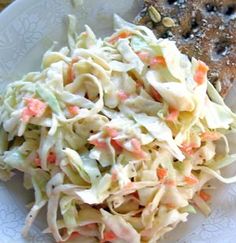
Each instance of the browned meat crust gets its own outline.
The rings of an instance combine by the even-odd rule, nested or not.
[[[145,5],[139,16],[137,16],[136,20],[139,24],[143,24],[153,29],[157,37],[168,38],[175,40],[179,49],[190,57],[193,56],[206,62],[210,66],[209,79],[215,85],[222,96],[226,96],[229,90],[236,78],[236,1],[234,0],[171,0],[146,0]],[[161,19],[152,15],[153,7],[158,11],[161,16]],[[175,22],[174,27],[169,20],[164,17],[169,17]]]

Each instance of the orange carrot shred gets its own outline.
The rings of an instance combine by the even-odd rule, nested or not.
[[[140,151],[141,149],[141,144],[139,140],[135,138],[132,138],[131,141],[131,143],[134,149],[134,151]]]
[[[194,154],[194,148],[196,148],[196,145],[192,143],[189,144],[183,143],[180,148],[183,153],[185,153],[185,154],[190,156]]]
[[[187,185],[194,185],[198,183],[199,182],[198,179],[192,176],[186,176],[185,175],[184,180]]]
[[[136,53],[140,59],[144,62],[148,62],[150,58],[150,54],[148,52],[142,51],[138,51],[140,52],[136,52]]]
[[[53,152],[51,152],[48,154],[47,161],[49,164],[53,164],[56,163],[56,154]]]
[[[68,240],[70,241],[74,240],[80,236],[80,233],[78,232],[72,232]]]
[[[131,140],[131,144],[133,148],[133,151],[132,152],[136,157],[142,159],[140,158],[145,158],[145,154],[141,147],[141,144],[139,140],[135,138],[132,138]]]
[[[119,140],[115,139],[111,139],[111,144],[117,153],[121,153],[123,150],[122,144]]]
[[[208,72],[209,68],[204,62],[200,61],[198,61],[198,65],[194,75],[194,79],[197,84],[200,85],[204,83],[206,75],[207,75],[207,70]]]
[[[26,98],[25,101],[26,101],[27,107],[32,114],[33,115],[37,117],[43,116],[41,115],[45,112],[47,105],[43,102],[38,99],[32,98]]]
[[[220,139],[221,138],[221,134],[218,132],[214,132],[209,131],[205,132],[200,135],[201,139],[203,142],[206,141],[215,141]]]
[[[67,73],[67,78],[65,82],[65,84],[69,84],[70,83],[74,80],[75,76],[73,70],[73,64],[79,61],[79,57],[74,57],[76,58],[73,58],[71,62],[68,66]]]
[[[45,111],[47,107],[47,105],[43,102],[38,99],[32,98],[26,98],[25,100],[27,107],[24,108],[21,115],[21,120],[25,122],[28,122],[30,119],[31,118],[35,116],[36,117],[41,117]]]
[[[169,107],[169,113],[166,118],[167,121],[174,121],[178,118],[179,114],[179,111],[177,109]]]
[[[176,185],[175,181],[171,179],[168,179],[163,183],[167,186],[175,186]]]
[[[97,228],[97,224],[95,223],[91,223],[86,225],[85,226],[85,227],[92,230],[92,229],[96,229]]]
[[[26,123],[29,122],[29,121],[32,116],[32,112],[26,107],[25,107],[22,112],[21,116],[21,120]]]
[[[166,67],[166,62],[164,57],[162,56],[155,56],[157,57],[153,57],[150,62],[150,66],[153,67],[157,66],[158,65],[165,67]]]
[[[150,87],[150,93],[151,95],[154,99],[155,100],[159,102],[162,102],[162,98],[158,91],[156,90],[152,87]]]
[[[119,91],[117,92],[119,93],[117,93],[120,100],[123,101],[124,101],[129,98],[129,96],[125,91],[121,90]]]
[[[138,191],[136,191],[130,194],[131,195],[135,197],[135,198],[139,199],[139,195]]]
[[[69,64],[67,72],[67,78],[65,84],[68,84],[72,82],[74,77],[73,73],[72,66],[73,65]]]
[[[158,168],[156,174],[157,172],[157,175],[160,181],[161,180],[162,181],[167,175],[168,172],[167,169],[163,168]]]
[[[171,209],[177,208],[176,207],[176,205],[172,203],[166,203],[165,206]]]
[[[206,73],[209,69],[209,68],[204,62],[200,61],[198,63],[198,71],[200,71],[204,73]]]
[[[117,239],[117,237],[113,231],[106,231],[105,233],[104,231],[103,238],[101,241],[101,242],[112,241]]]
[[[115,36],[111,38],[108,42],[111,44],[115,44],[119,39],[123,39],[127,38],[132,34],[128,31],[124,31]]]
[[[74,105],[70,106],[68,106],[68,110],[71,116],[75,116],[79,114],[79,107]]]
[[[116,182],[118,178],[118,176],[117,171],[113,169],[111,172],[112,177],[111,178],[113,182]]]
[[[201,190],[199,193],[199,195],[203,200],[207,202],[207,201],[211,200],[211,195]]]
[[[106,135],[107,135],[112,138],[116,137],[118,134],[118,133],[117,129],[109,127],[105,127],[104,129],[106,133]]]

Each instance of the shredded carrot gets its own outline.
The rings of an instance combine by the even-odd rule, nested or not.
[[[150,62],[150,66],[153,67],[157,66],[158,65],[165,67],[166,67],[166,62],[164,57],[162,56],[156,56],[152,58],[151,58]]]
[[[105,233],[104,231],[103,238],[101,241],[101,243],[112,241],[117,239],[117,237],[113,231],[106,231]]]
[[[131,34],[129,31],[125,31],[121,32],[118,36],[119,36],[119,39],[124,39],[132,35]]]
[[[150,93],[151,95],[154,99],[155,100],[159,102],[162,102],[162,98],[158,91],[156,90],[152,87],[150,87]]]
[[[167,186],[175,186],[176,185],[175,181],[171,179],[166,179],[168,180],[165,180],[164,184]]]
[[[170,107],[169,108],[169,113],[166,118],[167,121],[172,121],[172,122],[177,120],[177,119],[179,115],[179,111],[177,109]]]
[[[113,182],[116,182],[118,178],[118,174],[116,170],[112,169],[111,173],[112,177],[111,178]]]
[[[56,163],[56,154],[53,152],[51,152],[48,154],[47,161],[49,164],[53,164]]]
[[[136,191],[130,194],[131,195],[135,197],[135,198],[139,199],[139,196],[138,191]]]
[[[165,206],[171,209],[177,208],[176,207],[176,205],[172,203],[166,203]]]
[[[138,151],[137,152],[141,150],[141,144],[139,140],[135,138],[132,138],[131,141],[131,143],[134,149],[134,151]]]
[[[106,134],[104,135],[108,135],[106,136],[113,138],[117,136],[118,134],[118,133],[117,129],[109,127],[105,127],[104,129]]]
[[[25,99],[27,106],[27,107],[32,114],[33,115],[37,117],[38,117],[42,116],[46,109],[47,105],[43,102],[38,99],[32,98],[29,98]]]
[[[111,139],[111,144],[117,153],[121,153],[123,150],[122,144],[119,140],[115,139]]]
[[[73,71],[73,64],[79,61],[79,57],[74,57],[76,58],[73,58],[71,62],[68,66],[67,73],[67,78],[65,82],[65,84],[69,84],[70,83],[75,79],[75,75]]]
[[[22,112],[21,119],[22,121],[27,122],[33,117],[41,117],[45,111],[47,107],[47,105],[43,102],[38,99],[32,98],[26,98],[25,100],[27,107],[24,108]]]
[[[56,154],[53,152],[51,152],[48,154],[47,161],[49,164],[53,164],[56,163]],[[38,154],[37,154],[35,158],[34,157],[34,162],[36,166],[40,167],[41,165],[41,160]]]
[[[125,91],[121,90],[119,92],[118,90],[117,96],[118,94],[118,98],[122,101],[124,101],[129,98],[129,96]]]
[[[205,132],[200,135],[201,139],[203,142],[206,141],[215,141],[220,139],[221,138],[221,134],[219,132],[207,131],[209,132]]]
[[[194,81],[199,85],[203,84],[205,80],[206,74],[207,76],[207,70],[208,72],[209,68],[204,62],[200,61],[198,61],[198,65],[194,75]]]
[[[183,143],[180,148],[183,153],[185,153],[185,154],[190,156],[194,154],[194,148],[196,148],[196,144],[192,143],[188,144],[187,143]]]
[[[140,52],[136,52],[136,53],[140,59],[144,62],[149,62],[150,56],[151,55],[147,52],[143,51],[138,51]]]
[[[209,68],[204,62],[200,61],[198,63],[198,71],[199,71],[206,74],[209,69]]]
[[[203,200],[207,202],[207,201],[211,200],[211,195],[210,195],[207,193],[201,190],[199,193],[199,195]]]
[[[29,122],[29,121],[32,116],[32,114],[30,110],[26,107],[25,107],[22,112],[21,116],[21,120],[26,123]]]
[[[73,69],[72,71],[72,66],[73,65],[69,64],[67,72],[67,80],[66,78],[65,84],[68,84],[72,82],[74,78]]]
[[[198,183],[199,182],[197,178],[193,176],[186,176],[185,175],[184,180],[187,185],[194,185]]]
[[[78,232],[72,232],[68,240],[69,241],[70,241],[74,240],[80,236],[80,233]]]
[[[106,149],[107,147],[107,146],[106,142],[102,141],[100,141],[97,139],[90,141],[90,145],[91,144],[98,148],[102,149]]]
[[[67,108],[69,112],[72,117],[78,115],[79,113],[79,107],[74,105],[72,106],[68,106],[68,108]]]
[[[85,226],[85,227],[92,230],[97,228],[97,224],[95,223],[91,223],[86,225]]]
[[[183,152],[189,155],[192,155],[192,147],[191,146],[186,144],[182,144],[180,148],[182,152]]]
[[[128,31],[125,31],[121,32],[117,35],[113,37],[108,41],[110,44],[114,44],[120,39],[124,39],[129,37],[130,35],[131,37],[131,33]]]
[[[168,173],[167,169],[163,168],[158,168],[156,172],[157,173],[157,177],[158,177],[160,181],[164,181],[163,180],[167,175]]]
[[[132,152],[136,157],[141,158],[145,158],[145,154],[141,147],[141,144],[139,140],[135,138],[132,138],[131,140],[131,144],[133,148],[133,151]]]
[[[133,155],[138,159],[145,159],[146,157],[146,156],[145,152],[141,150],[142,151],[137,152],[133,152]]]
[[[105,130],[105,134],[102,136],[106,138],[106,137],[110,137],[111,139],[110,144],[111,142],[111,144],[117,153],[121,153],[123,149],[122,144],[119,140],[113,138],[117,137],[117,136],[119,132],[118,133],[117,129],[109,127],[105,127],[104,130]]]
[[[136,53],[143,62],[147,62],[151,67],[156,67],[158,65],[165,67],[166,67],[166,62],[164,57],[162,56],[157,56],[151,57],[151,56],[148,52],[144,51],[138,51],[140,52],[136,52]]]

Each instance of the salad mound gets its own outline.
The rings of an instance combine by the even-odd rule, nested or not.
[[[75,31],[76,23],[74,16],[69,16],[68,46],[56,51],[54,46],[44,54],[41,71],[26,74],[22,79],[9,84],[0,102],[0,179],[7,180],[14,176],[14,171],[24,172],[24,188],[29,189],[34,188],[35,200],[26,220],[22,234],[26,235],[41,209],[47,206],[47,220],[48,228],[43,232],[51,233],[57,242],[71,241],[82,242],[105,242],[154,243],[177,226],[179,222],[186,222],[189,214],[196,213],[196,207],[206,215],[210,213],[209,202],[211,198],[207,184],[214,177],[226,184],[236,182],[236,177],[226,178],[221,176],[221,169],[235,161],[236,154],[230,154],[226,134],[236,131],[236,116],[225,104],[222,98],[207,79],[208,66],[200,60],[190,60],[178,50],[174,42],[164,39],[157,39],[149,28],[128,23],[115,15],[116,32],[105,39],[97,38],[89,27],[85,26],[86,31],[78,35]],[[221,142],[221,151],[217,148]]]

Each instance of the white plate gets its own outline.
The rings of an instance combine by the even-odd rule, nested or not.
[[[132,20],[142,6],[142,0],[84,0],[84,5],[76,10],[72,8],[69,0],[17,0],[9,8],[0,14],[0,92],[3,91],[6,84],[18,78],[23,74],[29,71],[40,69],[40,60],[43,54],[51,45],[53,40],[58,40],[60,45],[66,42],[66,18],[67,14],[77,14],[79,21],[79,26],[78,31],[82,29],[84,24],[88,24],[101,36],[112,32],[112,14],[117,13],[128,20]],[[173,233],[169,234],[165,242],[171,243],[176,242],[182,243],[186,242],[191,243],[209,242],[220,243],[236,243],[236,185],[225,186],[217,183],[218,187],[214,194],[214,199],[212,205],[213,211],[210,217],[206,219],[200,214],[191,216],[186,224],[181,224]],[[21,177],[17,176],[11,181],[5,184],[0,183],[0,243],[21,243],[25,242],[46,243],[53,242],[51,238],[40,233],[45,224],[45,220],[42,215],[37,219],[28,239],[21,238],[21,231],[27,211],[25,204],[30,202],[31,195],[22,188]],[[236,152],[236,138],[230,142]],[[236,168],[231,168],[229,175],[236,172]],[[231,97],[235,97],[236,89],[231,91]],[[228,104],[233,105],[233,99],[228,98]]]

